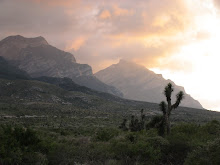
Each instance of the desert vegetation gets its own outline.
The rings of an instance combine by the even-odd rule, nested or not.
[[[0,146],[0,163],[3,164],[72,164],[129,164],[183,164],[187,165],[202,164],[212,164],[217,165],[220,163],[219,154],[220,150],[219,146],[220,124],[218,121],[212,121],[203,125],[199,125],[194,123],[178,123],[172,127],[172,131],[166,138],[159,136],[156,128],[136,132],[124,131],[112,127],[94,128],[92,132],[88,129],[66,129],[62,128],[56,129],[49,129],[27,128],[23,126],[19,126],[1,125],[0,130]]]
[[[55,86],[51,86],[47,92],[44,84],[33,81],[28,92],[29,96],[24,93],[19,92],[17,84],[15,89],[11,88],[11,90],[19,94],[12,96],[0,94],[1,99],[0,108],[0,164],[6,165],[15,164],[26,164],[59,165],[63,164],[108,165],[122,165],[147,164],[180,165],[209,164],[218,165],[220,162],[219,155],[220,117],[219,113],[187,108],[178,107],[183,97],[178,94],[176,102],[171,106],[172,110],[169,109],[169,103],[162,105],[132,101],[114,102],[100,99],[96,96],[82,94],[78,92],[76,97],[71,98],[76,101],[71,104],[65,104],[54,97],[54,100],[50,98],[51,93],[66,101],[62,96],[66,92]],[[165,115],[163,107],[169,114],[169,127],[173,129],[167,133],[166,123],[164,121]],[[9,81],[14,84],[23,82]],[[166,88],[172,89],[169,84]],[[37,102],[35,97],[41,95],[41,97],[37,97]],[[4,85],[5,81],[0,82]]]

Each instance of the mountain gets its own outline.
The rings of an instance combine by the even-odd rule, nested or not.
[[[100,80],[105,83],[109,85],[114,86],[119,89],[123,93],[125,98],[135,100],[151,102],[158,103],[165,99],[165,97],[163,93],[164,88],[169,82],[173,84],[175,89],[172,101],[173,100],[175,99],[175,94],[181,90],[185,93],[185,99],[182,101],[181,106],[191,107],[196,108],[202,108],[202,105],[196,100],[186,93],[183,87],[179,86],[178,86],[173,82],[170,80],[165,80],[160,74],[156,74],[143,66],[130,62],[124,60],[120,60],[119,64],[114,64],[107,68],[96,73],[95,76]]]
[[[78,116],[82,121],[82,117],[87,121],[88,118],[92,118],[103,117],[103,123],[107,122],[111,124],[115,123],[119,124],[124,117],[128,117],[132,114],[139,114],[140,109],[145,109],[145,114],[147,118],[151,118],[153,116],[161,114],[158,104],[124,99],[110,94],[97,91],[91,89],[74,83],[72,79],[68,78],[44,77],[33,78],[29,77],[27,73],[13,66],[1,57],[0,58],[0,66],[4,71],[0,70],[0,116],[8,117],[25,116],[25,115],[43,119],[44,117],[50,115],[54,120],[54,116],[67,115],[69,121],[76,123],[72,118]],[[219,113],[206,110],[182,107],[178,107],[178,109],[173,112],[172,119],[174,121],[194,121],[199,122],[209,121],[220,117]],[[71,119],[69,120],[70,115]]]
[[[7,62],[4,58],[0,56],[0,78],[11,79],[30,79],[30,77],[26,72],[21,70],[15,66],[12,65]]]
[[[84,86],[81,86],[72,81],[73,80],[69,78],[65,78],[47,77],[40,77],[32,79],[35,80],[55,85],[63,89],[68,91],[81,92],[86,94],[95,96],[108,100],[116,102],[124,102],[127,100],[124,100],[121,98],[111,94],[97,91],[91,89]]]
[[[4,57],[6,60],[15,66],[25,71],[32,77],[39,77],[43,76],[56,77],[61,77],[59,78],[67,77],[72,79],[76,83],[98,91],[105,92],[119,96],[122,96],[122,93],[114,87],[105,84],[96,78],[92,73],[92,69],[89,65],[85,64],[81,64],[77,63],[75,58],[72,54],[58,49],[52,46],[42,37],[30,38],[26,38],[22,36],[18,35],[16,36],[10,36],[0,41],[0,56]]]
[[[35,117],[33,124],[39,126],[39,122],[57,121],[57,116],[62,116],[58,118],[63,120],[63,116],[66,115],[65,122],[70,122],[75,126],[83,120],[84,124],[90,122],[90,124],[96,124],[102,120],[102,124],[112,125],[116,124],[118,126],[123,118],[127,118],[134,114],[139,116],[140,109],[144,109],[145,111],[146,118],[149,119],[153,116],[157,115],[161,115],[158,104],[153,103],[128,100],[112,95],[105,93],[94,91],[88,88],[79,86],[73,83],[71,79],[65,78],[56,78],[40,77],[41,81],[36,80],[12,79],[4,79],[0,78],[0,116],[5,118],[10,117],[8,118],[15,117],[18,121],[24,122],[24,119],[19,117],[20,116]],[[178,107],[177,110],[172,113],[172,121],[175,122],[179,121],[184,122],[199,122],[201,123],[215,119],[220,120],[220,113],[218,112],[210,111],[202,109],[195,109],[183,107]],[[1,122],[7,121],[2,119]]]
[[[101,101],[102,100],[107,100],[113,102],[121,103],[122,102],[126,103],[126,101],[121,98],[111,94],[98,91],[90,89],[90,88],[76,84],[72,79],[65,77],[66,78],[48,77],[44,76],[35,78],[30,77],[26,72],[13,65],[0,56],[0,81],[7,81],[6,85],[0,86],[0,91],[3,95],[1,96],[4,96],[3,92],[7,95],[9,94],[10,96],[16,94],[14,93],[9,93],[17,91],[22,93],[29,92],[31,91],[24,89],[22,89],[29,86],[34,83],[34,84],[41,85],[46,83],[48,88],[52,89],[53,87],[57,86],[56,89],[58,88],[57,87],[61,88],[66,91],[66,94],[68,91],[81,93],[84,95],[89,95],[93,97],[99,97]],[[23,96],[30,96],[30,94],[26,94]],[[11,84],[12,83],[14,84],[13,88]],[[21,81],[23,80],[30,80],[28,81]],[[57,90],[52,90],[52,91],[56,91]],[[35,88],[36,86],[32,87]],[[9,88],[6,87],[9,86]]]

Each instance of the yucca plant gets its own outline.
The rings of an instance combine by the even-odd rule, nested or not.
[[[174,90],[173,85],[170,83],[168,83],[164,90],[164,94],[166,97],[167,103],[167,105],[165,101],[163,101],[159,104],[160,108],[160,109],[163,113],[163,130],[164,136],[169,135],[171,130],[170,127],[170,117],[172,110],[176,109],[179,105],[183,99],[184,98],[184,94],[183,91],[180,91],[176,96],[176,101],[173,105],[171,102],[171,99],[172,93]]]

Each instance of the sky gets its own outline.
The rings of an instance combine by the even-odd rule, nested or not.
[[[22,35],[25,37],[33,37],[42,36],[52,45],[63,50],[73,53],[79,63],[86,63],[92,66],[94,73],[105,68],[121,59],[126,59],[141,64],[157,73],[163,74],[164,78],[173,80],[177,84],[185,87],[186,92],[196,99],[200,101],[204,108],[220,111],[220,42],[220,0],[0,0],[0,40],[11,35]]]

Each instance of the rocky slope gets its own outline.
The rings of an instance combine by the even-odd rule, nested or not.
[[[160,115],[159,105],[154,103],[144,102],[124,99],[113,95],[92,90],[86,87],[80,86],[76,84],[69,78],[41,77],[35,78],[31,78],[24,72],[12,66],[0,58],[0,67],[5,66],[7,72],[0,72],[0,118],[2,118],[1,122],[5,122],[5,118],[13,118],[17,120],[19,116],[28,117],[26,118],[33,117],[38,120],[34,120],[34,124],[39,122],[39,117],[43,118],[49,115],[54,119],[54,116],[60,116],[67,115],[68,120],[72,121],[74,124],[78,125],[78,121],[82,121],[83,118],[88,125],[88,118],[93,118],[97,121],[97,116],[103,117],[103,123],[112,125],[117,120],[121,122],[124,117],[129,117],[134,114],[137,115],[140,113],[140,109],[144,109],[146,117],[149,118],[156,115]],[[177,107],[179,108],[172,113],[172,121],[174,122],[178,121],[193,122],[204,122],[216,119],[220,120],[220,115],[219,113],[206,110],[188,108],[184,107]],[[77,122],[72,118],[75,118],[77,114],[79,118]],[[24,122],[22,117],[20,122]],[[116,122],[118,126],[120,124]]]
[[[7,62],[4,58],[0,56],[0,78],[11,79],[30,79],[30,77],[27,73],[12,65]]]
[[[163,93],[164,87],[170,82],[173,84],[175,89],[174,94],[173,101],[175,98],[175,93],[176,93],[181,90],[185,93],[186,93],[183,87],[179,86],[178,86],[173,82],[170,80],[166,80],[160,75],[154,73],[143,66],[130,62],[124,60],[120,60],[119,64],[114,64],[107,68],[96,73],[95,76],[103,82],[109,85],[115,86],[117,88],[123,93],[125,98],[135,100],[151,102],[158,103],[165,99]],[[191,107],[196,108],[202,108],[201,104],[190,96],[191,95],[185,94],[185,98],[181,104],[181,106]]]
[[[58,116],[69,115],[68,120],[71,120],[74,124],[78,125],[75,119],[76,115],[80,115],[79,122],[83,120],[86,124],[91,121],[88,121],[91,117],[100,122],[100,117],[103,117],[103,124],[113,124],[113,121],[120,120],[117,126],[123,119],[132,115],[140,115],[140,109],[144,109],[145,114],[148,119],[156,115],[161,115],[158,104],[138,101],[128,100],[112,96],[108,94],[102,93],[99,94],[85,88],[81,89],[74,85],[71,81],[69,82],[63,79],[44,78],[44,81],[53,81],[54,85],[43,82],[41,77],[41,81],[17,79],[9,80],[0,78],[0,113],[1,122],[5,122],[1,117],[5,116],[7,118],[26,115],[32,116],[38,115],[38,116],[33,124],[38,123],[40,116]],[[202,109],[195,109],[183,107],[179,107],[171,114],[172,122],[180,121],[183,122],[197,122],[202,123],[213,120],[220,120],[220,113],[218,112],[210,111]]]
[[[105,92],[119,96],[123,96],[121,92],[115,88],[107,85],[103,83],[94,76],[92,72],[92,68],[86,64],[81,64],[77,63],[73,55],[69,53],[58,49],[48,44],[48,42],[42,37],[30,38],[26,38],[18,35],[16,36],[10,36],[0,41],[0,56],[4,57],[8,61],[14,65],[25,71],[32,77],[48,76],[51,77],[62,77],[60,78],[66,77],[70,78],[74,81],[79,84],[90,88],[98,91]]]

